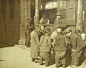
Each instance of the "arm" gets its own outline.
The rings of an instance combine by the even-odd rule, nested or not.
[[[54,37],[53,44],[53,48],[54,48],[56,41],[56,39]]]
[[[45,36],[41,36],[40,41],[40,45],[42,45],[43,41],[43,37]]]
[[[49,38],[48,40],[49,48],[51,48],[51,39]]]
[[[38,46],[40,45],[38,33],[35,33],[34,36],[34,38]]]

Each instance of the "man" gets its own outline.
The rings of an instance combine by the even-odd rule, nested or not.
[[[65,29],[66,34],[69,39],[69,42],[67,44],[67,48],[66,57],[68,61],[67,60],[67,65],[69,65],[71,64],[71,61],[73,65],[74,58],[73,60],[73,56],[71,56],[72,52],[76,49],[77,45],[77,35],[74,33],[72,33],[71,28],[66,28],[68,29]],[[67,66],[69,67],[71,66]],[[71,60],[71,58],[72,58],[72,59]]]
[[[31,26],[30,28],[32,19],[28,21],[25,25],[25,34],[26,38],[25,45],[26,47],[30,47],[30,38]]]
[[[66,28],[66,23],[65,19],[63,19],[61,14],[59,12],[56,14],[56,18],[54,23],[55,29],[57,27],[62,28]]]
[[[86,40],[83,40],[80,34],[77,38],[77,46],[75,50],[73,50],[72,56],[73,60],[72,65],[74,68],[77,68],[79,63],[79,59],[83,50],[83,49],[86,45]]]
[[[65,68],[66,62],[65,54],[67,49],[66,50],[66,45],[65,40],[66,36],[64,35],[62,35],[62,29],[60,28],[58,28],[57,31],[58,34],[54,41],[54,45],[55,55],[55,59],[56,67],[59,68],[60,62],[60,60],[62,60],[61,64],[63,65],[63,68]],[[56,44],[55,45],[55,43],[56,43]]]
[[[40,43],[41,44],[40,51],[40,59],[39,64],[42,65],[43,63],[43,58],[45,61],[45,66],[49,66],[50,56],[51,44],[50,33],[50,29],[48,28],[45,29],[45,34],[41,36]]]
[[[38,32],[40,31],[40,27],[36,26],[34,31],[31,32],[31,54],[32,62],[35,61],[35,63],[38,57],[38,53],[40,44],[39,39]]]

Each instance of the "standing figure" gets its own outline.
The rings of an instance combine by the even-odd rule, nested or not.
[[[72,64],[73,68],[77,68],[79,64],[79,59],[84,48],[85,48],[86,44],[86,40],[83,40],[83,39],[80,34],[77,38],[77,46],[75,50],[73,50],[72,56],[73,60]]]
[[[31,26],[31,20],[29,21],[25,24],[25,34],[26,38],[25,45],[26,47],[30,47],[30,38]]]
[[[55,47],[54,45],[55,55],[55,59],[56,67],[59,68],[60,64],[60,59],[61,61],[62,66],[63,64],[63,68],[65,68],[66,61],[65,54],[67,49],[66,48],[66,42],[65,41],[66,35],[62,35],[61,31],[62,33],[62,29],[60,28],[58,28],[57,31],[58,34],[54,41],[54,43],[56,43]]]
[[[67,25],[65,19],[63,19],[61,14],[59,12],[58,14],[57,12],[56,17],[54,24],[54,30],[56,27],[61,28],[66,28]]]
[[[32,61],[35,61],[35,63],[38,57],[38,53],[40,44],[38,33],[40,31],[40,27],[36,26],[34,31],[31,32],[31,55]]]
[[[51,40],[49,34],[50,36],[50,29],[46,28],[45,30],[45,34],[41,36],[40,42],[41,46],[40,49],[40,59],[39,64],[42,65],[43,63],[43,58],[45,61],[45,66],[49,66],[49,63],[50,59],[49,61],[50,56],[51,44]]]

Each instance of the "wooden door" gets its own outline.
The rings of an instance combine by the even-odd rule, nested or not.
[[[0,13],[1,11],[0,16],[1,21],[0,24],[0,42],[2,42],[10,44],[14,44],[18,43],[20,35],[20,1],[18,0],[0,0]]]

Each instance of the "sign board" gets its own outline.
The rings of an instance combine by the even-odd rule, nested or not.
[[[54,9],[58,7],[58,2],[49,2],[45,4],[45,10],[52,9]]]

